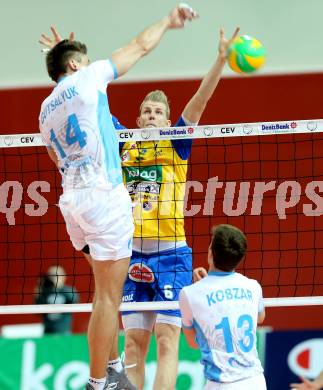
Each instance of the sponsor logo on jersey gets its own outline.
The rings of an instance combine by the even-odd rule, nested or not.
[[[138,193],[142,193],[146,195],[148,194],[150,195],[150,199],[153,199],[151,195],[155,195],[154,199],[156,200],[160,192],[160,186],[158,183],[152,182],[131,182],[127,184],[127,189],[130,195],[134,195]]]
[[[124,152],[121,156],[121,158],[122,162],[128,161],[130,159],[130,155],[128,151]]]
[[[122,298],[122,302],[129,302],[133,301],[134,294],[132,293],[130,294],[124,295]]]
[[[133,167],[131,166],[127,167],[123,167],[123,171],[125,175],[126,182],[138,181],[155,182],[161,182],[162,180],[162,166],[160,165],[153,165],[155,166],[151,166]]]
[[[155,281],[155,277],[153,272],[151,268],[144,264],[140,263],[133,263],[129,268],[128,274],[129,278],[130,279],[136,282],[141,282],[152,283]]]
[[[146,202],[143,202],[143,210],[146,211],[151,211],[153,207],[152,203],[148,201],[144,201]]]

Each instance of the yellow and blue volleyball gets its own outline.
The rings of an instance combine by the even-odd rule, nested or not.
[[[257,70],[263,66],[265,61],[265,51],[263,45],[256,39],[247,35],[243,35],[234,39],[234,40],[228,49],[228,55],[227,60],[230,67],[234,72],[247,74],[253,72]]]

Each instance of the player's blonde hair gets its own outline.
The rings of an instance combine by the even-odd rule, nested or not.
[[[168,99],[166,95],[163,91],[159,90],[154,90],[147,94],[143,101],[142,102],[140,108],[140,112],[141,114],[143,104],[148,101],[157,102],[163,103],[165,105],[166,109],[166,116],[168,120],[170,116],[170,108]]]

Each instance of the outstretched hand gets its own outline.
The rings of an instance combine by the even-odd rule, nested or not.
[[[181,3],[176,8],[172,10],[170,14],[169,13],[170,28],[174,29],[177,28],[183,28],[187,20],[189,21],[193,21],[193,20],[198,18],[199,16],[197,12],[187,4]]]
[[[51,37],[48,36],[44,34],[41,34],[41,36],[39,40],[39,43],[45,47],[45,49],[50,49],[63,40],[63,39],[56,29],[55,27],[51,26],[50,28],[53,36]],[[72,41],[73,41],[75,37],[74,32],[71,32],[68,39]]]
[[[228,49],[233,41],[238,35],[240,31],[240,29],[241,28],[237,27],[234,32],[232,36],[229,40],[225,37],[224,29],[222,27],[220,30],[220,37],[218,49],[219,55],[221,58],[226,59],[227,57],[227,53]]]
[[[294,383],[290,384],[290,386],[292,389],[293,390],[317,390],[321,389],[321,386],[315,383],[315,380],[314,382],[310,381],[305,378],[301,377],[303,383],[297,383],[299,384]]]

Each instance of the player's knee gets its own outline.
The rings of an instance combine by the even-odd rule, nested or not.
[[[111,296],[111,294],[104,292],[96,292],[95,295],[95,305],[103,306],[108,309],[114,310],[118,310],[120,304],[120,300],[119,300],[115,297]]]
[[[160,335],[156,335],[156,339],[158,348],[158,355],[161,356],[168,356],[168,357],[172,356],[177,357],[178,351],[178,341],[176,336],[171,334],[158,334]]]
[[[143,337],[142,333],[140,332],[137,333],[132,331],[126,333],[125,348],[125,352],[127,357],[131,358],[135,358],[139,365],[141,360],[145,361],[145,358],[148,348],[146,337]]]

